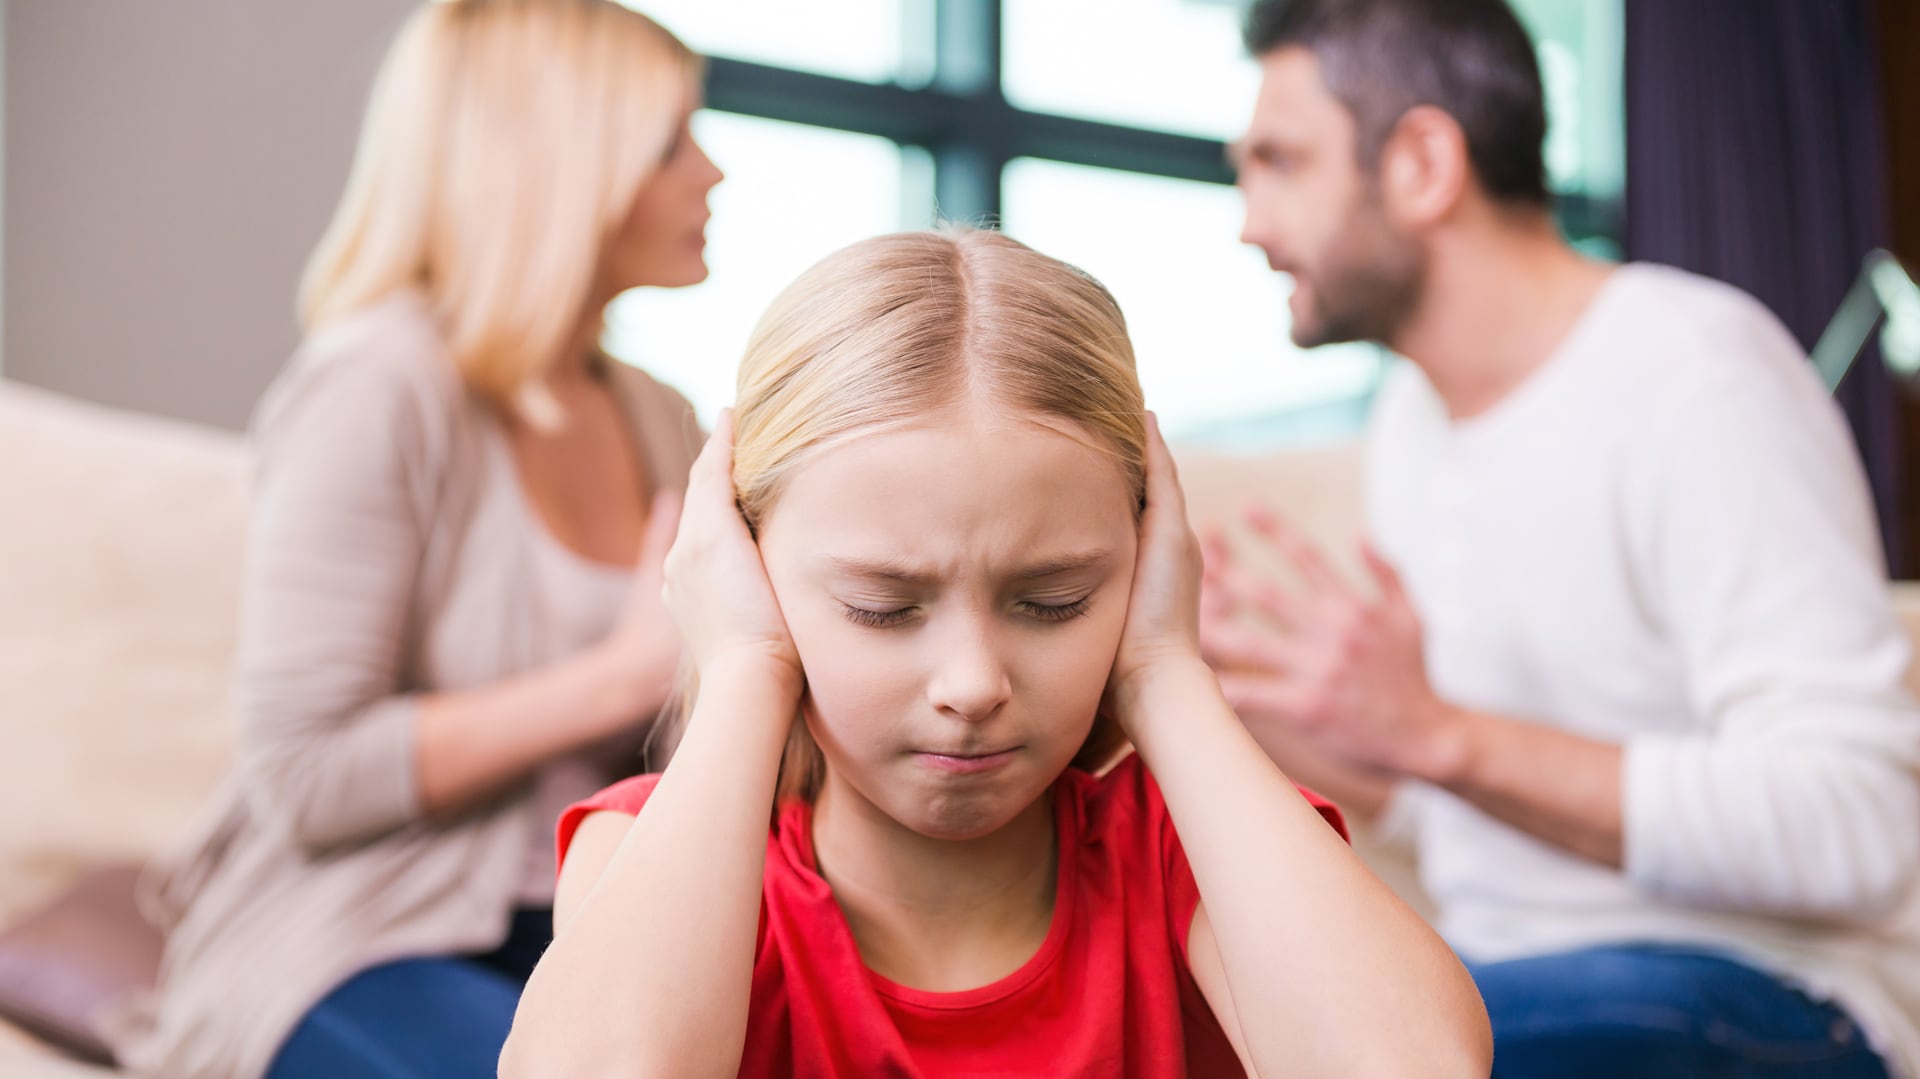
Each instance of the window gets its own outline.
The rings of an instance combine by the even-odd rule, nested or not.
[[[1237,241],[1241,207],[1223,159],[1223,143],[1243,127],[1258,81],[1258,66],[1241,54],[1239,0],[829,0],[803,5],[781,0],[634,0],[710,58],[707,110],[695,130],[729,177],[714,194],[707,283],[686,290],[642,290],[621,298],[609,316],[607,347],[687,392],[706,423],[731,399],[735,366],[752,325],[773,295],[807,265],[856,238],[944,219],[999,222],[1011,235],[1093,272],[1119,297],[1132,329],[1148,400],[1175,437],[1246,448],[1352,434],[1360,423],[1385,357],[1370,346],[1340,346],[1303,353],[1287,340],[1286,282]],[[1551,121],[1547,154],[1564,224],[1577,242],[1604,253],[1617,253],[1623,161],[1619,0],[1514,0],[1539,45]]]
[[[801,3],[785,0],[640,0],[631,5],[650,15],[698,52],[878,84],[900,79],[920,51],[909,48],[903,22],[931,7],[932,0],[834,0],[830,3]]]
[[[695,137],[728,175],[709,197],[713,215],[708,230],[708,281],[685,289],[636,289],[620,296],[609,310],[604,345],[612,355],[639,365],[688,396],[706,425],[733,399],[735,369],[755,321],[779,291],[822,255],[861,238],[902,228],[902,150],[889,139],[711,111],[695,116]]]
[[[1025,242],[1090,272],[1112,291],[1126,315],[1146,398],[1170,438],[1237,445],[1350,432],[1380,372],[1381,350],[1367,345],[1336,346],[1303,353],[1287,339],[1286,279],[1271,272],[1259,251],[1236,243],[1241,214],[1239,194],[1230,187],[1022,158],[1010,164],[1006,174],[1006,228]]]
[[[1618,257],[1625,181],[1622,0],[1513,0],[1516,10],[1535,39],[1550,120],[1545,152],[1550,181],[1560,200],[1560,216],[1569,235],[1578,245],[1608,257]]]
[[[1198,3],[1191,0],[1004,0],[1005,90],[1010,101],[1025,109],[1229,140],[1241,134],[1259,82],[1258,64],[1246,55],[1240,39],[1241,7],[1234,3]]]

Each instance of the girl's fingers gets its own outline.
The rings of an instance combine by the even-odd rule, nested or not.
[[[722,409],[713,430],[691,467],[689,475],[689,490],[698,492],[703,499],[711,500],[723,487],[728,502],[732,501],[733,414],[731,409]]]
[[[638,565],[643,569],[657,569],[664,561],[676,538],[684,504],[684,496],[679,491],[661,490],[652,499],[641,544]]]
[[[699,546],[710,545],[716,537],[730,534],[736,526],[744,534],[746,525],[740,516],[733,478],[733,442],[734,426],[732,409],[724,409],[720,414],[713,431],[690,469],[682,532],[692,538],[689,542]]]
[[[1148,513],[1152,513],[1158,508],[1162,514],[1174,517],[1184,525],[1186,518],[1184,494],[1179,481],[1177,465],[1164,439],[1155,413],[1148,411],[1146,415],[1147,459],[1146,492]]]

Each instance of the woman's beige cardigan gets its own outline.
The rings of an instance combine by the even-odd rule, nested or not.
[[[527,783],[453,819],[423,820],[412,746],[417,694],[481,686],[562,658],[543,629],[527,556],[525,510],[508,457],[487,443],[502,437],[492,413],[461,385],[424,301],[402,294],[311,336],[264,399],[255,421],[255,476],[234,701],[240,729],[239,765],[201,835],[150,877],[149,910],[170,934],[158,991],[121,1017],[121,1058],[131,1071],[177,1078],[259,1076],[298,1019],[336,984],[370,966],[399,957],[484,952],[503,942],[536,829],[543,829]],[[684,398],[630,367],[608,364],[654,489],[681,489],[702,435]],[[608,778],[638,769],[636,741],[606,756]]]

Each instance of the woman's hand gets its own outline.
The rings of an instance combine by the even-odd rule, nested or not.
[[[1139,527],[1139,544],[1126,623],[1107,690],[1107,706],[1129,736],[1137,736],[1138,704],[1144,697],[1143,689],[1157,678],[1171,674],[1186,678],[1207,670],[1199,652],[1199,611],[1202,558],[1199,542],[1188,522],[1184,496],[1173,459],[1152,413],[1147,414],[1146,503]]]
[[[698,672],[705,678],[720,670],[754,669],[788,681],[797,695],[804,680],[799,659],[770,584],[756,544],[738,508],[732,479],[734,423],[731,410],[725,410],[692,469],[677,538],[666,556],[663,598]]]

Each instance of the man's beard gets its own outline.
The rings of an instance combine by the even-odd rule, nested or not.
[[[1411,238],[1397,231],[1385,218],[1377,192],[1367,191],[1327,248],[1321,264],[1307,277],[1312,292],[1310,310],[1292,326],[1292,337],[1296,345],[1304,349],[1340,342],[1365,341],[1391,344],[1418,303],[1424,287],[1427,261],[1425,251]]]

